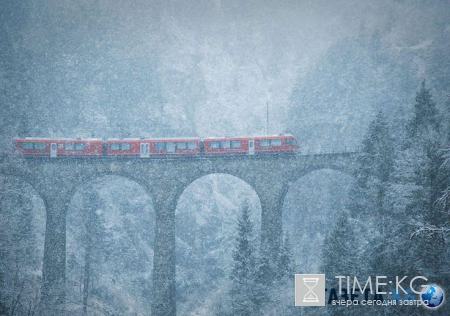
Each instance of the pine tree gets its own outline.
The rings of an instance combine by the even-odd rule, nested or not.
[[[344,209],[337,218],[331,229],[325,238],[322,255],[322,270],[325,274],[330,276],[343,275],[353,275],[350,273],[354,272],[355,268],[353,265],[353,260],[354,256],[352,254],[354,249],[352,243],[352,232],[353,230],[349,220],[350,215],[348,210]]]
[[[284,281],[289,280],[293,280],[296,268],[295,263],[292,247],[291,242],[290,244],[289,234],[285,234],[285,235],[278,260],[277,279]]]
[[[236,315],[243,315],[241,316],[252,315],[257,309],[257,304],[255,304],[255,296],[256,260],[255,251],[253,243],[253,224],[250,218],[250,207],[246,201],[242,207],[241,214],[238,219],[236,242],[235,248],[232,255],[232,272],[231,276],[232,284],[230,294],[232,302],[233,313]]]
[[[410,182],[417,187],[411,200],[406,206],[420,220],[419,225],[439,226],[444,215],[441,209],[436,206],[436,202],[444,191],[447,183],[448,173],[444,172],[441,168],[445,160],[442,150],[446,135],[441,135],[442,123],[440,119],[439,112],[432,98],[430,90],[425,87],[425,81],[423,81],[420,91],[416,94],[416,103],[414,109],[414,116],[408,125],[409,139],[408,137],[409,150],[414,151],[417,159],[413,169],[414,177]],[[442,255],[445,249],[445,240],[436,233],[428,238],[419,238],[420,241],[424,242],[425,249],[430,249],[425,245],[431,243],[434,245],[432,250],[428,250],[422,251],[423,256],[427,261],[427,268],[432,268],[434,274],[439,275],[441,263],[443,260]]]
[[[295,315],[299,309],[292,305],[292,290],[295,286],[295,280],[294,276],[296,272],[296,267],[292,247],[289,238],[289,234],[285,234],[278,257],[276,271],[276,278],[271,290],[270,295],[272,303],[270,304],[272,308],[270,310],[266,307],[267,314],[274,315]]]
[[[350,215],[348,210],[344,209],[338,216],[331,229],[327,234],[324,241],[324,245],[322,249],[322,271],[327,277],[327,284],[330,284],[332,288],[337,288],[335,276],[344,275],[357,275],[356,270],[356,264],[354,260],[358,251],[353,247],[353,229],[349,219]],[[330,309],[332,315],[347,315],[349,311],[333,307],[335,308]],[[344,292],[349,290],[343,287],[342,291]]]
[[[360,242],[354,246],[360,249],[361,256],[354,259],[359,261],[358,267],[360,267],[359,274],[367,276],[371,274],[380,267],[380,259],[382,262],[384,257],[380,257],[380,251],[386,243],[386,233],[390,228],[391,219],[388,208],[386,206],[386,197],[390,188],[390,183],[394,169],[395,148],[394,141],[391,135],[389,123],[381,110],[370,124],[367,132],[362,142],[362,150],[358,159],[354,174],[358,186],[353,187],[350,193],[350,198],[351,204],[349,208],[352,217],[358,221],[355,232],[359,238],[355,239]]]
[[[393,170],[394,154],[394,145],[393,140],[390,134],[390,129],[386,118],[380,110],[373,122],[372,121],[362,143],[362,151],[358,159],[358,166],[356,169],[355,176],[359,185],[363,191],[368,205],[368,209],[376,214],[383,214],[383,202],[387,189],[387,185],[390,179]]]
[[[414,113],[413,117],[408,124],[407,127],[408,136],[409,140],[413,140],[417,138],[429,138],[425,140],[429,141],[433,138],[437,139],[439,133],[440,127],[440,122],[439,113],[435,103],[432,99],[431,89],[427,89],[425,85],[425,80],[423,80],[420,91],[416,93],[416,102],[414,106]]]
[[[393,272],[397,275],[401,272],[409,276],[419,272],[423,275],[440,278],[442,271],[443,256],[446,247],[444,238],[437,234],[414,234],[414,231],[426,226],[437,227],[442,221],[444,214],[436,202],[444,191],[449,174],[440,169],[445,160],[442,149],[445,136],[441,134],[442,124],[437,107],[432,98],[430,90],[426,88],[424,80],[420,89],[417,93],[413,116],[406,126],[406,135],[402,149],[397,155],[390,192],[387,197],[386,205],[391,215],[391,227],[384,246],[387,257],[398,249],[409,249],[400,256],[396,256],[395,260],[389,260]]]
[[[271,294],[272,290],[273,290],[276,273],[275,268],[272,263],[270,259],[270,252],[267,246],[267,243],[261,242],[259,253],[256,258],[257,260],[257,266],[255,272],[255,279],[254,286],[253,299],[255,306],[259,309],[264,309],[264,306],[273,303],[273,298]]]
[[[412,150],[404,150],[399,154],[399,158],[395,162],[391,181],[384,206],[386,214],[383,227],[384,231],[379,241],[372,245],[372,252],[370,258],[373,273],[383,273],[389,276],[400,275],[417,275],[421,264],[417,255],[420,250],[418,243],[410,239],[411,233],[411,222],[418,219],[419,214],[414,215],[411,209],[406,207],[417,193],[420,191],[420,187],[414,184],[413,179],[415,175],[414,171],[416,163],[420,163],[420,157]],[[401,249],[407,249],[407,251],[400,252]]]

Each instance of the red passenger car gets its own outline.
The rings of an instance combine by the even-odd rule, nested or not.
[[[292,135],[279,135],[277,136],[266,136],[244,137],[209,138],[203,140],[203,152],[205,156],[220,155],[248,155],[271,154],[293,153],[298,149],[298,145],[295,139]]]
[[[142,139],[134,138],[127,139],[108,139],[106,146],[106,152],[107,156],[122,157],[140,157],[141,153],[141,141],[143,144],[148,141]],[[142,153],[145,154],[145,144],[142,149]]]
[[[179,156],[195,156],[200,154],[200,140],[197,138],[163,138],[159,139],[108,139],[107,144],[107,155],[114,157],[136,157],[145,158]]]
[[[295,139],[292,135],[281,135],[277,136],[265,136],[255,137],[255,154],[276,154],[289,153],[293,153],[298,150],[299,147]]]
[[[249,146],[254,149],[254,141],[248,138],[240,137],[226,137],[224,138],[208,138],[203,140],[203,152],[205,156],[220,155],[243,155],[250,154]]]
[[[19,154],[25,156],[48,157],[54,158],[59,157],[99,157],[103,156],[103,141],[99,139],[61,139],[39,138],[25,138],[23,139],[15,139],[13,142],[14,154]]]

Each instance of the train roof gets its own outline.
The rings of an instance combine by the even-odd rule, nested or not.
[[[76,141],[102,141],[102,139],[100,138],[49,138],[31,137],[26,137],[22,138],[18,137],[19,138],[14,138],[14,140],[32,140],[51,141],[59,141],[63,140]]]
[[[148,140],[153,141],[158,140],[165,141],[176,140],[183,141],[220,139],[241,139],[260,138],[283,137],[294,137],[290,134],[275,134],[273,135],[268,135],[234,136],[211,136],[202,138],[196,137],[146,137],[124,138],[109,138],[105,139],[97,138],[52,138],[44,137],[46,138],[36,137],[22,137],[14,138],[14,140],[18,140],[47,141],[131,141]]]
[[[108,138],[107,141],[112,141],[127,140],[131,141],[140,140],[152,140],[150,141],[159,140],[200,140],[200,138],[198,137],[162,137],[158,138],[156,137],[153,137],[149,138]]]
[[[280,137],[293,137],[293,135],[289,134],[275,134],[273,135],[264,135],[238,136],[212,136],[203,138],[201,138],[206,140],[211,139],[233,139],[252,138],[261,138]]]

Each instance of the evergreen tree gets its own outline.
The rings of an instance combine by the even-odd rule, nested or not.
[[[280,254],[278,260],[277,279],[281,281],[294,280],[294,278],[296,267],[293,253],[292,248],[288,234],[286,234],[284,238],[283,243],[281,247]]]
[[[431,89],[427,89],[425,85],[425,80],[423,80],[420,91],[416,93],[413,118],[410,121],[407,126],[408,137],[410,141],[415,140],[416,137],[431,141],[433,137],[437,141],[440,128],[440,122],[439,113],[435,103],[432,98]]]
[[[394,141],[391,135],[388,121],[384,114],[380,111],[375,118],[370,124],[367,132],[362,142],[362,149],[357,161],[357,165],[354,172],[357,182],[350,192],[350,198],[351,204],[349,208],[352,217],[356,219],[358,223],[355,227],[355,233],[360,238],[354,239],[359,242],[353,246],[358,248],[361,255],[354,259],[360,263],[356,265],[360,268],[359,274],[362,276],[368,276],[372,274],[380,268],[380,261],[383,261],[385,257],[380,255],[382,249],[386,243],[385,236],[388,230],[392,229],[389,224],[394,223],[386,207],[386,197],[390,188],[390,183],[394,169],[395,148]]]
[[[374,243],[370,259],[373,273],[378,273],[382,272],[388,276],[403,275],[416,275],[422,265],[417,256],[420,251],[420,247],[418,243],[410,239],[413,220],[418,222],[420,214],[414,214],[410,208],[406,207],[421,190],[414,182],[416,164],[421,164],[420,156],[414,150],[404,150],[399,155],[395,162],[391,181],[384,206],[386,215],[383,225],[384,232],[380,237],[379,242]],[[400,249],[407,249],[408,251],[399,252]]]
[[[357,167],[355,168],[354,175],[357,180],[355,185],[350,192],[351,195],[349,209],[352,217],[359,220],[361,224],[360,236],[365,236],[365,242],[372,242],[366,237],[377,238],[384,233],[387,211],[384,205],[386,194],[388,190],[394,164],[394,141],[391,136],[390,131],[389,124],[384,114],[380,111],[376,116],[374,121],[370,123],[368,130],[362,142],[362,149],[357,162]],[[367,223],[372,223],[370,228]]]
[[[276,270],[273,264],[270,259],[270,252],[266,244],[268,243],[262,242],[260,246],[259,255],[256,256],[257,262],[253,296],[253,300],[255,305],[258,309],[264,309],[264,305],[273,304],[273,297],[271,293],[273,289],[276,276]]]
[[[68,245],[73,249],[68,253],[67,264],[67,278],[66,282],[67,286],[66,290],[67,296],[67,309],[74,313],[85,315],[92,313],[98,307],[99,303],[108,308],[112,307],[111,302],[104,299],[108,294],[107,289],[102,286],[101,277],[106,273],[104,264],[106,260],[107,256],[111,255],[111,249],[110,245],[112,237],[106,233],[104,215],[101,210],[105,206],[98,192],[98,183],[92,182],[83,187],[76,205],[79,206],[78,210],[70,210],[76,214],[69,214],[68,219],[69,224],[74,228],[74,217],[78,220],[75,232],[70,233],[77,242],[77,246],[72,242]]]
[[[414,157],[410,178],[401,180],[414,186],[415,190],[411,191],[410,201],[406,201],[405,207],[417,221],[417,225],[421,225],[440,226],[444,215],[441,208],[437,207],[436,202],[442,194],[447,185],[449,174],[441,168],[445,161],[442,149],[447,136],[441,134],[442,126],[440,115],[435,103],[432,99],[431,91],[425,87],[425,81],[423,81],[420,91],[416,94],[416,102],[414,108],[414,114],[412,119],[407,126],[408,133],[406,143],[406,152],[410,151],[410,154]],[[426,270],[432,269],[428,272],[438,276],[441,272],[442,254],[445,253],[445,240],[437,234],[428,237],[424,236],[420,236],[419,240],[422,244],[423,249],[420,252],[421,256],[426,263]],[[432,249],[426,246],[433,243]]]
[[[292,247],[287,233],[283,240],[278,257],[276,271],[276,278],[269,294],[271,298],[271,304],[265,304],[265,314],[272,315],[295,315],[299,309],[292,305],[292,290],[295,286],[295,280],[294,276],[296,272],[296,267]]]
[[[394,147],[393,140],[390,134],[390,129],[386,118],[380,110],[373,122],[369,126],[368,131],[362,143],[362,151],[358,159],[358,165],[355,176],[359,185],[363,190],[371,211],[377,214],[381,214],[383,209],[383,203],[387,188],[393,168],[394,154]]]
[[[333,277],[337,275],[352,275],[355,269],[353,265],[353,260],[354,256],[352,254],[353,250],[352,239],[352,228],[349,219],[349,211],[344,209],[339,215],[328,234],[326,235],[322,252],[322,271],[327,275]]]
[[[236,315],[243,315],[241,316],[252,315],[257,309],[257,305],[255,301],[255,295],[256,259],[253,241],[253,223],[251,222],[250,215],[251,210],[248,203],[244,203],[238,220],[236,241],[236,245],[232,255],[232,271],[231,278],[232,282],[230,294],[232,302],[233,313]]]
[[[430,90],[425,87],[425,81],[423,81],[420,89],[417,93],[413,116],[406,126],[406,134],[403,140],[403,145],[396,155],[394,168],[384,206],[387,216],[385,234],[383,242],[374,247],[375,251],[373,255],[373,267],[380,267],[387,276],[402,275],[425,275],[434,282],[440,282],[444,280],[446,261],[445,257],[446,249],[446,242],[443,234],[423,234],[421,228],[426,227],[436,227],[440,226],[445,215],[443,211],[436,202],[444,190],[448,181],[448,173],[443,171],[441,167],[445,161],[442,149],[444,136],[441,132],[442,124],[437,107],[432,98]]]
[[[337,218],[331,229],[327,234],[324,241],[324,245],[322,249],[322,271],[327,277],[327,284],[330,284],[332,288],[337,288],[335,276],[344,275],[357,275],[356,270],[355,259],[357,250],[353,247],[353,230],[349,219],[350,215],[348,210],[344,209]],[[347,315],[349,311],[333,306],[330,310],[332,315]],[[344,290],[345,286],[343,286],[342,292],[348,291],[348,289]],[[335,299],[342,299],[337,292],[338,297]]]

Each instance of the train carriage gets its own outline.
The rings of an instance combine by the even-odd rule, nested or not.
[[[203,140],[203,152],[205,156],[224,155],[247,155],[270,154],[276,154],[293,153],[298,149],[298,145],[295,139],[292,135],[279,135],[275,136],[266,136],[244,137],[207,138]]]
[[[255,138],[255,154],[276,154],[289,153],[293,153],[298,149],[298,145],[295,139],[292,135],[281,135],[277,136],[262,136]]]
[[[200,150],[201,144],[199,138],[165,138],[163,139],[156,139],[152,140],[151,145],[151,154],[157,156],[196,156],[200,154]]]
[[[114,157],[138,157],[142,158],[180,156],[195,156],[200,154],[200,142],[199,138],[163,138],[159,139],[108,139],[106,152],[107,156]]]
[[[247,138],[239,137],[234,137],[232,138],[228,137],[225,138],[207,138],[203,140],[203,152],[205,156],[220,155],[244,155],[249,153],[249,147],[251,148],[255,142]]]
[[[100,139],[61,139],[39,138],[26,138],[22,139],[15,139],[13,142],[14,149],[13,153],[25,156],[44,157],[49,157],[53,158],[60,157],[99,157],[103,156],[103,141]]]
[[[148,149],[145,144],[149,141],[143,139],[133,138],[127,139],[108,139],[106,143],[106,155],[116,157],[136,157],[145,156]],[[141,149],[141,143],[143,144]]]

